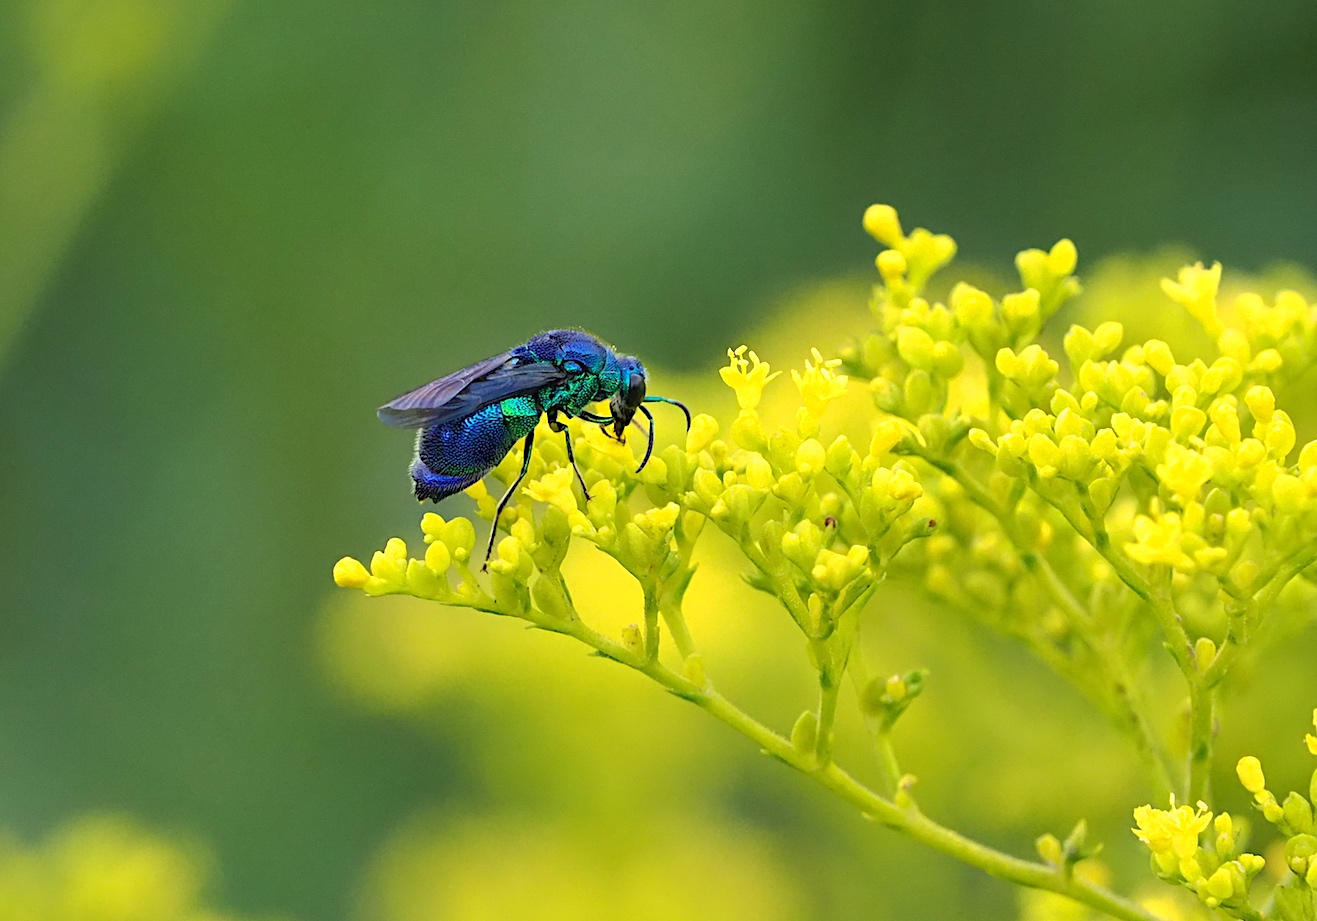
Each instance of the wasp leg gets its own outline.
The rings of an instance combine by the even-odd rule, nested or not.
[[[583,421],[600,425],[604,433],[610,438],[620,443],[625,442],[623,438],[610,430],[615,425],[615,421],[612,417],[599,415],[588,412],[583,412],[577,415]]]
[[[562,432],[566,429],[566,425],[558,419],[557,409],[549,412],[547,418],[547,422],[550,430],[556,433]]]
[[[527,435],[523,443],[523,460],[521,470],[517,477],[505,492],[497,504],[488,541],[483,565],[480,571],[485,572],[488,568],[488,562],[492,553],[498,529],[498,523],[502,513],[511,497],[527,474],[530,464],[535,431],[532,429]]]
[[[655,428],[655,423],[652,414],[642,405],[637,408],[649,421],[647,436],[647,447],[643,458],[637,469],[637,473],[644,469],[652,454],[654,446]]]
[[[589,490],[584,480],[583,476],[576,463],[572,444],[571,433],[563,425],[563,431],[568,459],[575,473],[584,494],[585,500],[589,502],[590,496]]]

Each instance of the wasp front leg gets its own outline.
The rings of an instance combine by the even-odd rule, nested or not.
[[[559,420],[557,411],[550,411],[546,419],[552,432],[563,432],[567,456],[587,502],[590,498],[590,493],[583,476],[575,460],[571,434],[566,424]]]
[[[587,411],[584,411],[578,414],[578,418],[586,422],[600,425],[605,435],[614,440],[624,444],[625,439],[618,435],[612,430],[615,423],[613,418],[592,413]]]

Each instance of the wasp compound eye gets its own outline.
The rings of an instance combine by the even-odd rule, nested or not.
[[[644,376],[638,372],[633,372],[630,374],[627,391],[627,404],[634,409],[640,405],[646,394],[646,382]]]

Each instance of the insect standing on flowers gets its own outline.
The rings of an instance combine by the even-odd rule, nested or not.
[[[664,402],[682,409],[689,430],[692,415],[684,404],[662,396],[646,396],[646,372],[638,358],[619,354],[595,337],[581,330],[554,330],[537,335],[524,344],[401,395],[378,410],[379,419],[394,427],[419,429],[411,472],[418,500],[438,501],[464,490],[484,477],[524,438],[522,470],[498,502],[486,551],[486,565],[492,552],[499,516],[528,471],[536,426],[543,415],[552,430],[564,434],[568,459],[588,500],[588,489],[574,458],[571,437],[561,416],[598,424],[619,441],[638,411],[648,419],[647,448],[637,470],[645,467],[654,447],[654,419],[643,403]],[[588,404],[607,401],[610,413],[607,417],[586,410]]]

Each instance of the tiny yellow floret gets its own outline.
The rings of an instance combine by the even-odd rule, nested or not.
[[[734,350],[728,349],[729,366],[720,369],[720,375],[725,383],[735,391],[739,406],[743,409],[755,409],[762,398],[762,389],[782,372],[770,372],[770,367],[768,363],[761,361],[755,351],[749,351],[747,360],[747,346],[743,345]]]
[[[904,240],[904,236],[896,209],[889,205],[875,204],[868,207],[863,216],[863,226],[866,232],[880,242],[890,247],[896,247]]]
[[[1162,279],[1161,287],[1168,297],[1184,306],[1195,319],[1214,337],[1219,337],[1223,329],[1217,314],[1217,296],[1222,270],[1221,263],[1217,262],[1208,270],[1200,262],[1179,269],[1178,280]]]
[[[552,505],[558,508],[569,516],[579,510],[573,488],[574,484],[574,473],[568,466],[548,472],[538,479],[527,482],[523,488],[523,492],[532,499]]]
[[[1157,855],[1172,855],[1180,860],[1191,857],[1197,849],[1199,835],[1211,824],[1212,816],[1205,803],[1199,803],[1197,811],[1187,805],[1176,806],[1172,796],[1170,810],[1160,810],[1146,804],[1134,810],[1137,827],[1131,830]]]
[[[835,369],[841,366],[841,360],[836,358],[825,360],[817,348],[812,348],[813,361],[806,359],[804,374],[792,369],[791,376],[801,395],[806,411],[816,419],[820,418],[828,403],[845,393],[849,378],[844,374],[838,374]]]
[[[340,587],[347,588],[363,588],[372,576],[362,563],[353,557],[344,557],[337,562],[332,570],[335,583]]]

